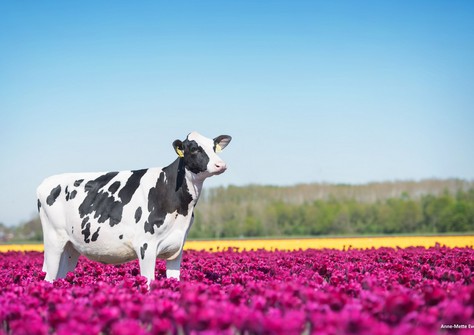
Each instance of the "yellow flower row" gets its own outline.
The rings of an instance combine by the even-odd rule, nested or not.
[[[432,247],[438,244],[450,247],[459,247],[474,246],[474,234],[467,236],[415,236],[371,237],[312,238],[290,239],[247,239],[233,240],[201,241],[188,241],[185,246],[185,249],[206,250],[221,250],[231,246],[236,247],[240,250],[247,249],[285,250],[310,249],[321,249],[326,248],[331,249],[346,250],[350,248],[357,249],[388,247],[396,248],[397,247],[404,248],[412,246]]]
[[[474,235],[464,235],[460,236],[396,236],[374,237],[335,237],[331,238],[267,239],[249,239],[219,240],[187,241],[185,245],[185,250],[207,250],[216,251],[225,249],[229,247],[235,247],[241,250],[259,249],[272,250],[285,250],[310,249],[308,248],[321,249],[325,248],[342,250],[350,248],[357,249],[388,247],[396,248],[397,247],[404,248],[412,246],[432,247],[438,244],[453,248],[456,247],[474,247]],[[44,251],[43,244],[13,244],[11,245],[0,245],[0,252],[13,251]]]

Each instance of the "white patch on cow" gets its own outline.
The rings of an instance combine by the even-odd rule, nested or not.
[[[173,212],[175,213],[167,214],[165,222],[166,230],[163,234],[164,236],[158,245],[157,253],[157,257],[164,259],[171,260],[177,257],[183,247],[186,234],[190,226],[190,222],[187,217],[177,214],[177,212]]]

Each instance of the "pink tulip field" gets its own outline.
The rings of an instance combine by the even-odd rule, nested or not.
[[[201,251],[184,251],[180,281],[165,278],[165,263],[158,260],[156,270],[157,280],[148,288],[145,278],[139,276],[138,261],[120,265],[103,265],[81,257],[76,271],[51,284],[42,280],[45,274],[41,271],[43,256],[42,252],[0,252],[0,334],[113,334],[122,335],[161,334],[438,334],[474,334],[474,250],[470,248],[451,248],[437,246],[428,249],[417,247],[402,249],[387,248],[343,251],[333,250],[266,251],[262,250],[240,251],[232,248],[215,252]]]

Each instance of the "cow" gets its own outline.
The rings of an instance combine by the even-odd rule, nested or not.
[[[127,262],[138,258],[141,275],[147,278],[148,284],[155,279],[155,267],[157,258],[166,260],[166,277],[179,279],[183,248],[188,232],[194,221],[194,210],[202,190],[204,180],[209,177],[223,173],[227,169],[227,165],[217,154],[227,146],[232,138],[227,135],[221,135],[213,139],[207,138],[196,132],[191,132],[184,141],[175,140],[172,144],[178,157],[169,165],[163,168],[151,168],[138,170],[102,173],[71,173],[56,175],[45,179],[37,189],[38,209],[44,236],[44,257],[43,270],[46,274],[45,280],[51,282],[59,278],[64,278],[68,272],[73,272],[81,254],[92,260],[108,264],[118,264]]]

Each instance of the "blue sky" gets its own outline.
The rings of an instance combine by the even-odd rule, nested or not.
[[[230,168],[225,174],[208,180],[206,186],[258,184],[287,185],[310,182],[362,183],[376,181],[455,177],[474,180],[474,1],[198,1],[82,1],[78,2],[46,1],[0,1],[0,221],[12,226],[35,215],[35,188],[48,175],[66,172],[124,170],[168,165],[175,157],[170,143],[196,130],[209,137],[230,133],[234,139],[222,154]]]

